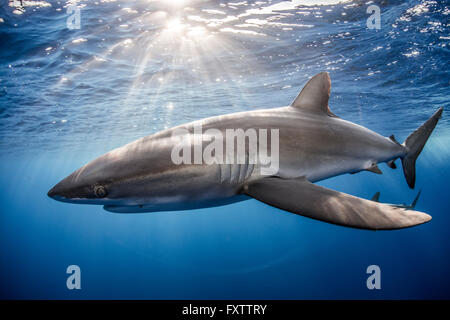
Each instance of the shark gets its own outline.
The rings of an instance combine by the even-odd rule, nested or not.
[[[105,210],[116,213],[131,213],[188,210],[221,206],[244,200],[255,199],[276,208],[306,217],[346,227],[374,230],[390,230],[410,227],[422,224],[431,220],[431,216],[410,207],[386,204],[357,197],[317,185],[316,182],[343,174],[365,171],[381,173],[378,164],[385,163],[392,168],[396,168],[395,161],[400,158],[405,178],[409,188],[414,188],[416,178],[415,163],[443,112],[443,106],[400,144],[393,136],[385,137],[369,129],[341,118],[334,114],[329,107],[331,81],[328,72],[321,72],[310,79],[290,105],[283,107],[255,110],[217,116],[191,122],[152,134],[113,150],[91,161],[62,180],[48,191],[48,196],[59,201],[72,203],[102,205]],[[268,174],[259,169],[265,166],[260,160],[250,161],[249,152],[250,144],[244,145],[245,155],[242,161],[235,163],[207,162],[173,163],[173,149],[185,142],[204,145],[204,141],[196,139],[195,127],[200,125],[206,130],[213,129],[220,133],[230,129],[243,129],[276,130],[278,138],[277,155],[277,171]],[[266,140],[263,144],[273,147],[274,143]],[[260,139],[256,147],[263,147]]]

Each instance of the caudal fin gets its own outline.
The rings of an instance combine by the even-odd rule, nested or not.
[[[443,107],[441,107],[423,124],[411,134],[407,138],[403,144],[406,147],[407,153],[402,159],[402,162],[404,174],[409,187],[413,189],[415,185],[415,166],[416,160],[436,125],[443,111]]]

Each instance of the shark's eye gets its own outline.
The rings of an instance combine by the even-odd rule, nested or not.
[[[107,191],[105,187],[100,185],[98,185],[94,187],[94,191],[95,195],[99,198],[103,198],[104,197],[107,195]]]

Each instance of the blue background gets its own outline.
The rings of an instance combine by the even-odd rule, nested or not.
[[[382,203],[411,203],[419,188],[423,191],[416,208],[433,216],[431,223],[404,230],[375,232],[345,228],[294,215],[253,200],[216,208],[191,211],[125,215],[108,213],[98,206],[59,203],[45,196],[49,188],[74,170],[107,151],[153,132],[192,120],[232,112],[288,105],[311,76],[321,71],[328,71],[332,79],[331,108],[337,115],[388,136],[394,134],[401,142],[440,106],[448,107],[449,85],[449,3],[445,1],[380,1],[381,28],[373,31],[366,26],[368,4],[363,1],[258,1],[138,1],[77,1],[81,14],[81,29],[69,30],[66,25],[67,15],[65,1],[26,7],[21,15],[5,1],[1,1],[0,44],[0,298],[9,299],[149,298],[154,299],[347,299],[450,298],[450,221],[448,183],[450,176],[450,123],[446,111],[418,160],[416,190],[408,189],[401,168],[393,170],[382,164],[383,176],[367,172],[333,178],[318,184],[369,199],[380,190]],[[81,266],[81,290],[66,289],[66,267],[72,264]],[[366,289],[366,268],[373,264],[381,266],[381,290]]]

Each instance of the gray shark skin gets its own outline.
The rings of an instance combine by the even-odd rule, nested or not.
[[[64,202],[104,205],[104,210],[121,213],[186,210],[222,205],[253,198],[286,211],[323,221],[349,227],[368,229],[396,229],[414,226],[431,220],[428,214],[392,205],[366,200],[314,185],[318,181],[346,173],[355,173],[365,170],[381,173],[377,163],[387,162],[391,168],[395,168],[394,161],[400,157],[408,185],[413,189],[415,178],[415,162],[442,113],[442,107],[427,121],[409,136],[402,145],[392,137],[384,137],[366,128],[342,119],[332,113],[328,105],[331,83],[328,73],[322,72],[311,78],[291,105],[284,107],[236,113],[208,118],[165,130],[143,138],[111,151],[88,163],[61,181],[48,192],[48,196]],[[252,164],[247,158],[242,164],[174,164],[171,155],[177,130],[183,128],[194,134],[193,127],[201,124],[204,130],[217,128],[221,133],[228,129],[279,129],[279,171],[270,177],[260,173],[261,163]]]

